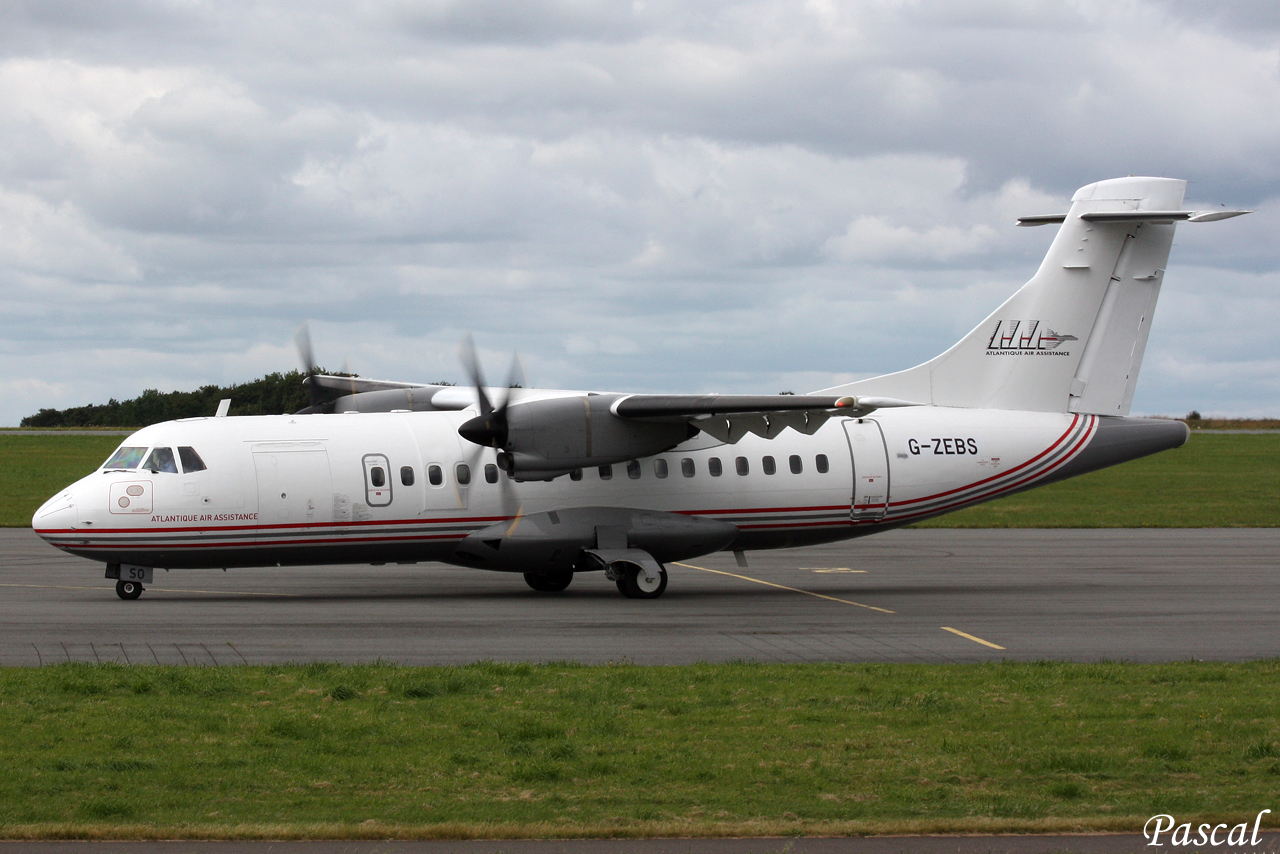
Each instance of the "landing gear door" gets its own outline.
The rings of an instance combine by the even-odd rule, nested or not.
[[[886,515],[889,499],[890,485],[888,455],[884,437],[878,422],[866,419],[845,419],[843,423],[850,448],[853,465],[853,480],[854,486],[851,507],[851,520],[856,521],[874,521],[882,519]]]

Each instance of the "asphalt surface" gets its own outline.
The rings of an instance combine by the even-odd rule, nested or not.
[[[205,665],[323,660],[350,662],[383,660],[412,664],[455,664],[481,660],[676,663],[725,660],[935,662],[1035,659],[1170,661],[1191,659],[1242,660],[1280,655],[1280,529],[1006,530],[904,530],[829,546],[749,554],[750,567],[738,568],[731,555],[717,554],[671,567],[668,590],[660,600],[627,600],[599,573],[582,575],[562,594],[535,593],[518,576],[434,565],[318,567],[157,572],[155,583],[137,602],[119,601],[99,564],[61,554],[24,528],[0,530],[0,665],[34,666],[72,660]]]

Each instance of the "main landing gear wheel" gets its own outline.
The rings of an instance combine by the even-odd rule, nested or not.
[[[622,575],[616,581],[617,588],[626,598],[643,599],[651,599],[658,598],[666,589],[668,578],[667,572],[664,567],[659,567],[658,578],[652,581],[647,579],[642,568],[634,564],[626,564],[622,571]]]
[[[140,597],[144,589],[142,585],[135,581],[118,580],[116,586],[116,593],[121,599],[128,600],[135,600]]]
[[[541,592],[561,592],[569,586],[573,579],[573,571],[546,573],[524,573],[524,578],[526,582],[533,590]]]

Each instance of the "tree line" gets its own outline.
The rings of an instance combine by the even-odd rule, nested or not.
[[[107,427],[138,428],[159,422],[181,418],[214,415],[221,399],[231,398],[231,415],[258,415],[296,412],[308,405],[308,394],[301,371],[293,370],[286,373],[275,372],[249,382],[227,386],[205,385],[194,391],[175,391],[163,393],[155,389],[148,389],[136,398],[123,401],[111,399],[105,404],[95,404],[64,409],[41,408],[37,414],[25,417],[20,421],[20,427],[37,428],[76,427]]]

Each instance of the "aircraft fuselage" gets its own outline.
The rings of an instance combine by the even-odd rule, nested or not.
[[[144,462],[155,448],[173,449],[173,471],[133,468],[101,469],[69,486],[37,511],[32,524],[39,535],[65,552],[107,562],[169,568],[438,561],[513,571],[538,571],[536,566],[488,564],[458,550],[470,534],[547,513],[578,508],[621,508],[638,513],[670,514],[732,526],[731,538],[704,549],[692,544],[680,558],[719,549],[747,550],[805,545],[863,536],[1183,443],[1187,434],[1182,423],[1071,414],[916,407],[859,418],[833,418],[812,436],[791,432],[769,440],[750,435],[731,445],[702,435],[662,454],[543,481],[514,482],[494,465],[494,452],[461,442],[456,431],[472,411],[273,416],[194,419],[153,425],[130,436],[121,447],[141,449],[134,458]],[[181,448],[193,449],[204,468],[188,472]]]

